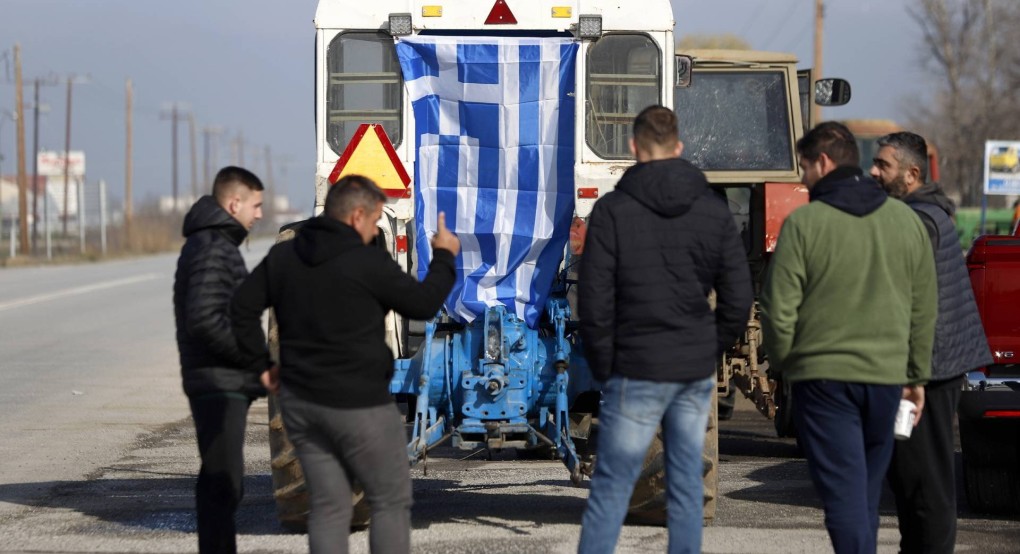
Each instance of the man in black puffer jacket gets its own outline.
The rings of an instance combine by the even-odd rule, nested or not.
[[[264,367],[245,366],[232,330],[228,311],[232,295],[248,273],[239,248],[254,223],[262,217],[262,183],[252,172],[238,167],[226,167],[219,172],[214,180],[212,196],[202,196],[185,216],[183,231],[186,240],[178,260],[174,289],[176,329],[184,389],[191,407],[202,464],[196,486],[196,502],[200,553],[236,553],[234,514],[242,496],[244,430],[249,406],[253,398],[265,392],[258,379]]]
[[[901,199],[914,209],[927,230],[934,252],[938,289],[938,314],[936,320],[931,379],[925,387],[925,400],[920,421],[908,440],[896,441],[888,475],[897,506],[901,554],[954,552],[956,532],[956,508],[953,425],[966,373],[993,362],[970,283],[968,272],[952,218],[954,206],[938,184],[926,182],[928,161],[926,140],[914,133],[898,132],[879,138],[871,174],[893,197]]]
[[[590,218],[580,270],[579,310],[585,350],[593,375],[603,383],[597,460],[579,546],[579,552],[613,552],[633,488],[649,445],[661,423],[667,455],[669,552],[700,552],[702,529],[702,450],[718,359],[746,328],[753,298],[746,252],[724,196],[710,187],[702,171],[679,157],[683,145],[679,142],[676,115],[667,108],[655,106],[645,109],[635,120],[631,145],[638,163],[625,173],[615,190],[597,201]],[[714,288],[718,304],[714,312],[707,297]]]

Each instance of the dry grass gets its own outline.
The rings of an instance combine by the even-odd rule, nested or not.
[[[51,239],[52,259],[46,259],[44,238],[41,238],[35,253],[24,254],[20,253],[12,259],[9,254],[9,238],[0,241],[0,266],[7,267],[92,262],[101,260],[178,251],[183,241],[181,230],[183,214],[161,214],[152,209],[137,214],[129,231],[123,224],[107,226],[107,252],[102,254],[100,229],[88,229],[86,233],[85,252],[81,253],[81,245],[79,237],[73,230],[70,236],[53,235]]]
[[[182,227],[184,214],[165,214],[152,207],[138,210],[129,229],[122,223],[107,226],[107,248],[105,254],[101,251],[100,229],[96,228],[86,229],[85,253],[81,253],[81,244],[76,228],[72,226],[67,237],[55,232],[52,236],[52,259],[46,259],[45,239],[41,237],[36,252],[26,255],[20,252],[15,258],[10,257],[9,237],[5,232],[0,238],[0,267],[33,266],[47,264],[85,263],[103,260],[172,252],[178,252],[183,244]],[[275,230],[263,225],[255,228],[256,236],[275,236]]]

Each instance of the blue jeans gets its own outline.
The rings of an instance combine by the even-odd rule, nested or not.
[[[894,449],[893,426],[902,393],[902,386],[878,385],[821,380],[795,382],[792,387],[793,409],[792,413],[811,477],[824,505],[826,527],[836,554],[872,554],[876,551],[879,522],[878,510],[883,483]]]
[[[644,381],[614,376],[603,385],[599,423],[598,452],[587,507],[583,517],[579,553],[613,553],[627,512],[630,499],[647,451],[660,425],[663,431],[667,491],[669,544],[669,553],[701,552],[703,512],[703,467],[702,455],[712,391],[715,386],[715,377],[681,383]]]

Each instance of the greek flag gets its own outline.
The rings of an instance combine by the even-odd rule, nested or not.
[[[466,323],[484,314],[487,307],[502,304],[533,328],[537,325],[563,256],[574,207],[574,102],[576,41],[558,38],[459,37],[421,36],[398,40],[397,52],[413,111],[415,150],[414,192],[419,279],[425,275],[431,255],[429,239],[436,230],[438,212],[445,212],[447,225],[458,235],[463,249],[457,261],[458,281],[445,305],[449,314]]]

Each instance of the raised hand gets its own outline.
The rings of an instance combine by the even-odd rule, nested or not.
[[[447,229],[445,222],[445,212],[439,212],[438,217],[437,232],[433,237],[431,243],[433,249],[444,249],[450,251],[455,256],[460,252],[460,241],[454,234]]]

